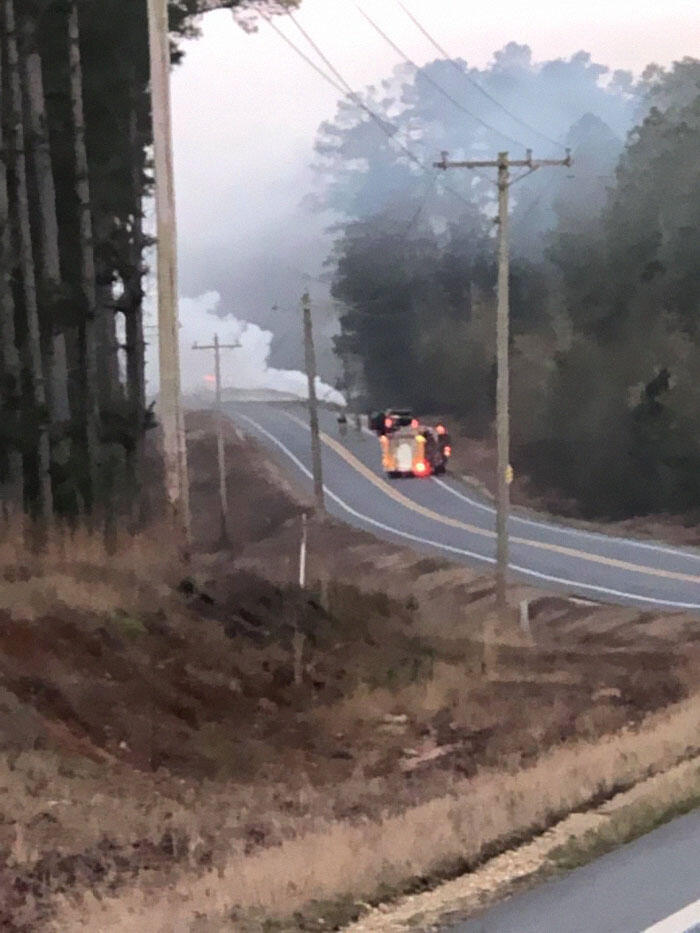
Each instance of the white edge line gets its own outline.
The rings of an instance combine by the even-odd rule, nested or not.
[[[649,597],[571,580],[539,572],[510,562],[510,569],[525,575],[549,582],[572,587],[578,590],[583,589],[618,597],[634,601],[639,601],[663,607],[694,610],[700,609],[700,604],[680,602]],[[435,541],[405,532],[380,522],[355,510],[324,485],[324,490],[328,497],[349,514],[361,521],[400,537],[438,549],[468,557],[491,565],[496,563],[495,559],[471,551]],[[243,418],[279,448],[299,469],[304,475],[311,479],[312,474],[293,452],[271,433],[247,415],[238,412],[238,417]]]
[[[647,928],[643,933],[693,933],[700,928],[700,900],[698,900],[679,911],[663,919],[652,926]]]
[[[587,537],[592,539],[628,545],[643,550],[653,551],[700,561],[700,554],[686,549],[669,547],[648,542],[574,528],[554,521],[549,522],[527,519],[511,513],[510,521],[545,530],[556,531],[576,537]],[[454,488],[444,481],[432,476],[433,481],[450,493],[473,507],[493,515],[497,514],[495,508],[472,498]],[[373,437],[377,436],[372,431],[363,427],[363,433]]]
[[[582,530],[559,524],[555,522],[544,522],[527,519],[511,514],[510,521],[537,528],[569,534],[576,537],[586,537],[615,544],[622,544],[643,550],[647,550],[700,561],[700,554],[686,550],[658,545],[627,538]],[[475,500],[455,489],[442,480],[433,477],[434,482],[456,497],[476,508],[495,515],[495,509]]]

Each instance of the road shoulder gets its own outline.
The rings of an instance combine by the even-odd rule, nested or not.
[[[585,812],[572,814],[528,843],[507,851],[488,861],[474,871],[423,893],[405,897],[393,904],[380,905],[364,915],[361,920],[344,928],[349,933],[395,933],[437,930],[479,914],[504,898],[529,888],[549,878],[587,863],[638,837],[681,814],[700,806],[700,756],[695,756],[622,792],[600,806]]]

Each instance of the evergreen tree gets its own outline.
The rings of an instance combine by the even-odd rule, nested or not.
[[[54,514],[74,518],[87,512],[113,529],[120,514],[135,524],[141,521],[140,494],[144,481],[143,439],[154,422],[145,399],[143,312],[144,251],[151,245],[143,229],[143,201],[151,193],[152,179],[146,155],[151,141],[147,0],[0,0],[0,412],[0,492],[4,512],[25,507],[46,526]],[[215,6],[281,12],[286,3],[273,0],[178,0],[169,4],[173,65],[181,60],[180,39],[197,35],[198,16]],[[124,346],[119,346],[117,333],[124,333]]]

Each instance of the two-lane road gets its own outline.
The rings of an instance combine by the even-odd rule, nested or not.
[[[393,541],[484,568],[495,563],[494,507],[451,477],[389,481],[383,476],[377,439],[366,432],[358,433],[350,425],[346,436],[340,437],[333,412],[321,411],[324,481],[329,511],[338,518]],[[510,565],[514,578],[605,602],[671,609],[700,611],[700,551],[589,532],[540,519],[512,515],[510,522]],[[239,427],[262,441],[283,465],[311,488],[310,438],[303,407],[255,403],[229,405],[226,410]]]

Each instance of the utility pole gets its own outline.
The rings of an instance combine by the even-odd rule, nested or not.
[[[313,331],[310,296],[307,290],[302,297],[302,305],[305,351],[305,361],[308,383],[308,399],[312,455],[312,467],[316,508],[319,513],[325,513],[325,506],[323,484],[317,396],[316,397],[316,359],[313,338]]]
[[[452,168],[496,168],[498,191],[498,229],[497,330],[497,383],[496,402],[497,442],[497,509],[496,524],[497,546],[496,581],[496,608],[501,613],[507,608],[506,594],[508,562],[508,519],[510,507],[510,484],[514,475],[510,464],[509,315],[509,193],[511,185],[521,177],[511,180],[510,169],[515,167],[527,169],[525,175],[545,166],[570,166],[572,162],[568,148],[564,160],[533,160],[531,150],[527,150],[526,160],[510,160],[508,152],[499,152],[497,160],[448,161],[448,152],[442,152],[442,161],[434,163],[434,167],[444,170]]]
[[[183,409],[181,396],[178,321],[177,239],[175,205],[170,84],[170,47],[168,27],[168,0],[148,0],[148,13],[152,118],[154,142],[155,186],[157,224],[158,322],[160,382],[159,405],[163,434],[165,485],[176,535],[181,542],[184,554],[188,556],[191,539],[188,472]]]
[[[215,334],[211,345],[200,345],[195,342],[193,350],[214,350],[215,356],[215,405],[217,436],[217,453],[219,488],[220,510],[220,545],[223,547],[230,544],[227,525],[228,507],[223,429],[221,398],[221,376],[220,353],[221,349],[236,349],[241,347],[241,343],[223,344],[219,342],[218,334]]]

